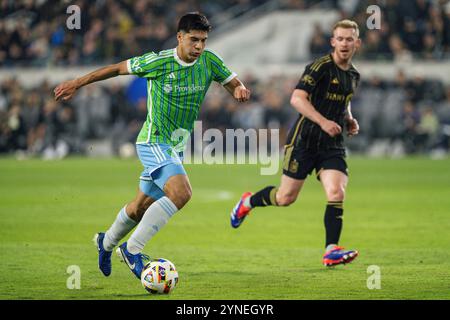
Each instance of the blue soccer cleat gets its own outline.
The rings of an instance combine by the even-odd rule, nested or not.
[[[105,235],[106,234],[101,232],[96,234],[95,235],[93,240],[97,248],[99,256],[98,261],[99,268],[100,270],[104,275],[105,276],[109,276],[111,273],[112,268],[111,263],[111,256],[112,252],[110,251],[106,251],[104,248],[103,243]]]
[[[242,196],[240,200],[231,213],[231,226],[234,228],[238,228],[242,223],[251,210],[251,208],[246,207],[244,204],[245,199],[253,195],[249,192],[245,192]]]
[[[343,247],[335,246],[334,247],[326,252],[323,257],[323,263],[324,265],[329,267],[341,264],[346,264],[351,262],[359,255],[358,251],[354,250],[345,250]]]
[[[141,274],[144,268],[145,264],[143,260],[145,260],[149,261],[150,257],[147,255],[141,253],[135,254],[131,254],[127,249],[127,243],[125,242],[116,249],[116,252],[121,262],[125,262],[129,268],[133,273],[140,281],[141,277]]]

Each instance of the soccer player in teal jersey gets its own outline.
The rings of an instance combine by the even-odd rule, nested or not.
[[[177,36],[178,44],[176,48],[162,51],[158,53],[152,52],[104,67],[77,79],[65,82],[55,88],[55,99],[68,100],[74,95],[77,89],[90,83],[103,80],[120,75],[134,74],[147,79],[148,99],[147,103],[148,113],[147,118],[137,138],[136,147],[138,155],[144,167],[140,180],[139,189],[136,197],[121,209],[115,221],[107,231],[96,234],[94,238],[99,254],[99,268],[106,277],[111,274],[111,254],[114,247],[137,225],[128,241],[119,246],[116,251],[120,258],[139,279],[147,256],[142,253],[144,246],[168,221],[180,209],[190,200],[192,192],[190,182],[182,164],[182,152],[179,148],[180,137],[187,132],[191,132],[198,115],[200,106],[212,81],[220,82],[238,102],[245,102],[250,98],[250,92],[237,77],[235,73],[231,72],[217,54],[205,47],[209,32],[211,27],[206,17],[197,13],[188,13],[179,20]]]

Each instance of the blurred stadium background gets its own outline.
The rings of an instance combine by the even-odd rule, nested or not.
[[[208,46],[221,54],[226,62],[248,85],[254,94],[251,102],[240,106],[215,84],[209,92],[200,114],[204,130],[211,128],[280,128],[280,147],[284,144],[286,133],[295,119],[295,113],[289,104],[289,98],[306,64],[312,59],[329,51],[330,26],[340,18],[352,18],[359,23],[363,41],[362,49],[355,58],[354,63],[361,73],[363,81],[352,103],[354,113],[361,125],[361,134],[348,142],[350,152],[373,156],[401,157],[412,154],[424,154],[439,158],[446,157],[449,151],[450,121],[450,2],[443,0],[386,0],[382,1],[332,0],[245,0],[215,1],[131,0],[61,1],[32,0],[24,1],[0,0],[0,155],[14,155],[19,158],[38,157],[57,159],[72,154],[95,156],[121,155],[121,151],[129,151],[146,116],[146,98],[145,81],[132,76],[120,77],[83,88],[73,100],[66,103],[53,101],[53,87],[60,82],[86,73],[106,64],[113,63],[150,51],[157,51],[175,46],[175,30],[178,17],[189,11],[199,11],[207,15],[213,25]],[[367,30],[367,6],[375,4],[381,8],[381,30]],[[74,4],[81,8],[81,29],[68,31],[65,23],[68,18],[67,7]]]

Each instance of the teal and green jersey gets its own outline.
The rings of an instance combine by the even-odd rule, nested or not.
[[[165,143],[174,146],[179,144],[181,136],[191,132],[199,113],[200,106],[212,81],[216,81],[224,85],[233,79],[236,75],[225,66],[223,60],[213,51],[206,49],[198,59],[191,63],[186,63],[179,58],[175,48],[156,53],[152,52],[132,58],[127,61],[128,73],[147,78],[147,88],[148,92],[147,107],[148,111],[147,118],[137,138],[136,144],[155,143]]]

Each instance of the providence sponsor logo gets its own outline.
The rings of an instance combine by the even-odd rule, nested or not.
[[[195,85],[183,86],[175,85],[173,88],[175,92],[179,92],[184,93],[189,92],[187,93],[192,93],[205,90],[205,86]]]
[[[206,87],[204,86],[196,85],[198,86],[193,85],[185,86],[181,86],[177,85],[173,86],[170,84],[165,84],[163,87],[164,92],[167,93],[175,92],[176,93],[194,93],[202,91],[204,91]]]
[[[168,93],[172,92],[172,86],[169,84],[165,84],[163,88],[166,93]]]

